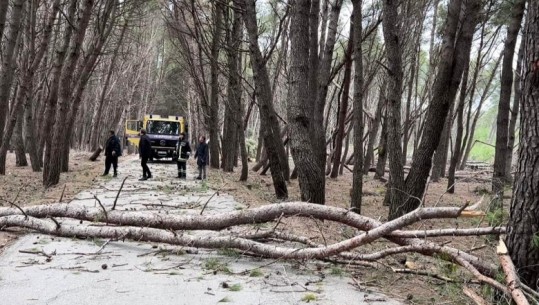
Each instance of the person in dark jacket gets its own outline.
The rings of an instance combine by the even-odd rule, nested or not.
[[[121,156],[121,147],[119,139],[116,136],[114,131],[110,129],[109,133],[109,137],[105,145],[105,170],[102,176],[108,176],[112,164],[114,172],[114,177],[118,177],[117,176],[118,157]]]
[[[185,135],[182,131],[179,136],[178,142],[176,146],[175,156],[177,157],[178,178],[182,179],[186,179],[186,164],[191,152],[190,143],[185,139]]]
[[[139,153],[141,160],[141,164],[143,171],[143,175],[141,179],[138,180],[143,181],[152,178],[152,176],[149,168],[147,164],[147,163],[150,158],[152,153],[151,148],[151,142],[147,135],[146,134],[146,130],[141,128],[140,132],[139,149]]]
[[[205,136],[200,136],[199,139],[199,143],[196,150],[195,157],[197,160],[197,162],[199,173],[198,177],[195,179],[199,180],[206,179],[206,167],[208,163],[209,159],[208,147]]]

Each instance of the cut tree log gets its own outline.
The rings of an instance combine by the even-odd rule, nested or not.
[[[477,293],[467,286],[466,285],[463,289],[463,293],[471,299],[477,305],[490,305],[486,300],[477,294]]]
[[[508,250],[502,238],[500,238],[499,243],[497,247],[497,252],[500,263],[503,270],[506,276],[506,284],[516,305],[530,305],[526,298],[523,292],[520,288],[520,281],[516,272],[515,267],[508,253]]]
[[[99,156],[103,150],[103,147],[101,146],[99,146],[90,157],[89,160],[93,162],[96,161]]]

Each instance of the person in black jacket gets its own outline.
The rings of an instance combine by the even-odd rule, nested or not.
[[[178,178],[182,179],[186,179],[186,164],[191,152],[190,143],[185,139],[185,135],[182,131],[179,136],[178,142],[176,146],[175,156],[177,157]]]
[[[146,130],[141,128],[140,132],[139,149],[139,153],[141,160],[141,164],[143,171],[143,175],[141,179],[138,180],[143,181],[148,179],[153,177],[152,176],[149,168],[147,164],[148,161],[151,156],[152,151],[151,150],[151,142],[150,140],[146,134]]]
[[[199,139],[199,143],[196,150],[195,157],[197,160],[197,162],[199,173],[198,177],[196,178],[197,180],[206,179],[206,166],[208,162],[209,158],[208,150],[208,146],[206,142],[206,138],[204,136],[200,136]]]
[[[117,177],[118,156],[121,156],[121,147],[119,139],[115,136],[115,132],[112,130],[109,131],[109,137],[105,145],[105,170],[102,176],[108,176],[111,165],[113,166],[114,173],[113,177]]]

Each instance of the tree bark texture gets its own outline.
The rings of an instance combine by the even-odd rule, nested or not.
[[[219,2],[215,2],[213,12],[213,33],[211,45],[210,66],[211,81],[210,90],[210,115],[208,119],[208,123],[210,135],[209,136],[210,140],[209,144],[210,158],[210,166],[213,168],[219,168],[219,161],[220,157],[219,152],[219,84],[218,80],[219,76],[219,61],[220,45],[222,41],[222,20],[223,10],[222,6]]]
[[[290,94],[291,98],[287,105],[288,123],[290,134],[290,145],[293,158],[298,171],[298,176],[302,200],[313,203],[324,204],[325,200],[325,172],[317,153],[320,148],[313,147],[313,133],[312,128],[322,128],[316,125],[317,121],[313,116],[315,106],[310,99],[309,88],[309,17],[311,0],[296,0],[292,6],[291,35]]]
[[[354,151],[353,155],[354,161],[352,184],[351,205],[351,209],[357,213],[361,213],[363,185],[363,135],[364,131],[363,120],[363,94],[364,82],[363,75],[362,42],[362,0],[353,0],[353,12],[352,14],[354,50],[353,54],[354,66],[354,79],[353,108],[353,124],[354,134],[353,141]]]
[[[459,18],[463,2],[459,0],[453,0],[449,2],[448,15],[445,27],[440,63],[433,91],[433,96],[426,114],[424,131],[418,148],[414,153],[411,169],[406,179],[406,194],[408,198],[402,204],[398,204],[401,208],[401,213],[411,211],[420,205],[425,190],[432,164],[432,156],[438,144],[443,128],[440,122],[444,121],[455,98],[461,79],[464,68],[469,62],[472,40],[482,2],[478,0],[464,1],[463,19]],[[461,24],[459,28],[459,19]]]
[[[366,176],[370,169],[374,164],[374,147],[377,139],[378,133],[382,119],[383,108],[385,103],[386,80],[384,81],[380,88],[376,110],[374,115],[374,119],[371,121],[371,125],[369,129],[369,134],[366,155],[365,153],[364,167],[363,171]]]
[[[279,124],[273,104],[271,89],[267,68],[258,43],[258,32],[255,5],[254,0],[243,0],[242,4],[244,8],[243,17],[248,36],[250,53],[253,67],[253,76],[255,84],[255,93],[257,97],[260,115],[261,125],[261,131],[266,152],[268,156],[275,193],[278,198],[288,198],[288,192],[286,183],[289,173],[289,168],[283,143],[281,137]]]
[[[526,0],[518,0],[513,3],[511,10],[511,18],[508,25],[506,38],[504,44],[501,79],[500,80],[500,94],[496,124],[496,138],[493,175],[492,184],[492,193],[501,199],[503,196],[503,191],[505,184],[511,179],[506,179],[511,174],[506,172],[506,163],[508,143],[511,90],[513,85],[513,61],[517,39],[520,30],[526,4]],[[499,208],[502,204],[501,200],[495,200],[494,208]],[[533,0],[529,5],[533,5]]]
[[[528,8],[526,23],[524,30],[524,48],[522,94],[521,102],[520,137],[519,157],[517,174],[513,186],[513,192],[511,201],[510,216],[508,224],[509,231],[506,240],[510,255],[517,269],[522,282],[535,290],[539,290],[539,194],[539,140],[539,10],[538,1],[530,1]]]

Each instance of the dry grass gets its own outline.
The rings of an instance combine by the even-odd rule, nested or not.
[[[361,283],[369,287],[374,287],[388,295],[402,300],[407,304],[473,304],[462,292],[462,283],[470,278],[466,272],[445,261],[415,254],[405,254],[380,260],[380,268],[361,268],[349,266],[345,268],[347,273],[353,276]],[[262,176],[250,170],[248,182],[238,182],[239,173],[223,173],[212,169],[209,182],[210,187],[224,190],[232,195],[239,201],[251,207],[278,202],[273,195],[273,188],[270,175]],[[468,202],[472,204],[480,200],[483,195],[476,190],[489,190],[491,185],[482,181],[490,176],[485,172],[480,179],[470,179],[466,181],[457,181],[455,194],[446,194],[447,180],[443,179],[438,183],[430,183],[425,202],[425,206],[461,206]],[[289,218],[282,221],[280,228],[298,234],[310,237],[320,244],[329,243],[351,237],[358,232],[346,226],[329,222],[322,222],[311,219]],[[362,214],[383,221],[387,219],[388,207],[383,206],[385,187],[384,183],[373,179],[372,172],[365,180],[362,207]],[[442,237],[429,239],[441,243],[448,243],[453,247],[468,251],[486,245],[478,250],[473,250],[473,254],[492,262],[496,259],[495,244],[486,237]],[[336,179],[326,178],[326,205],[348,208],[350,204],[349,192],[351,188],[352,174],[345,170],[344,174]],[[422,221],[408,229],[417,229],[488,226],[486,219],[470,218]],[[391,268],[404,268],[407,267],[415,268],[455,279],[456,283],[449,283],[424,276],[394,273]],[[358,250],[366,253],[392,246],[389,242],[381,240]],[[300,200],[298,181],[293,179],[288,186],[290,201]],[[486,194],[482,209],[488,209],[489,199]],[[480,285],[475,285],[476,289],[481,290]]]

